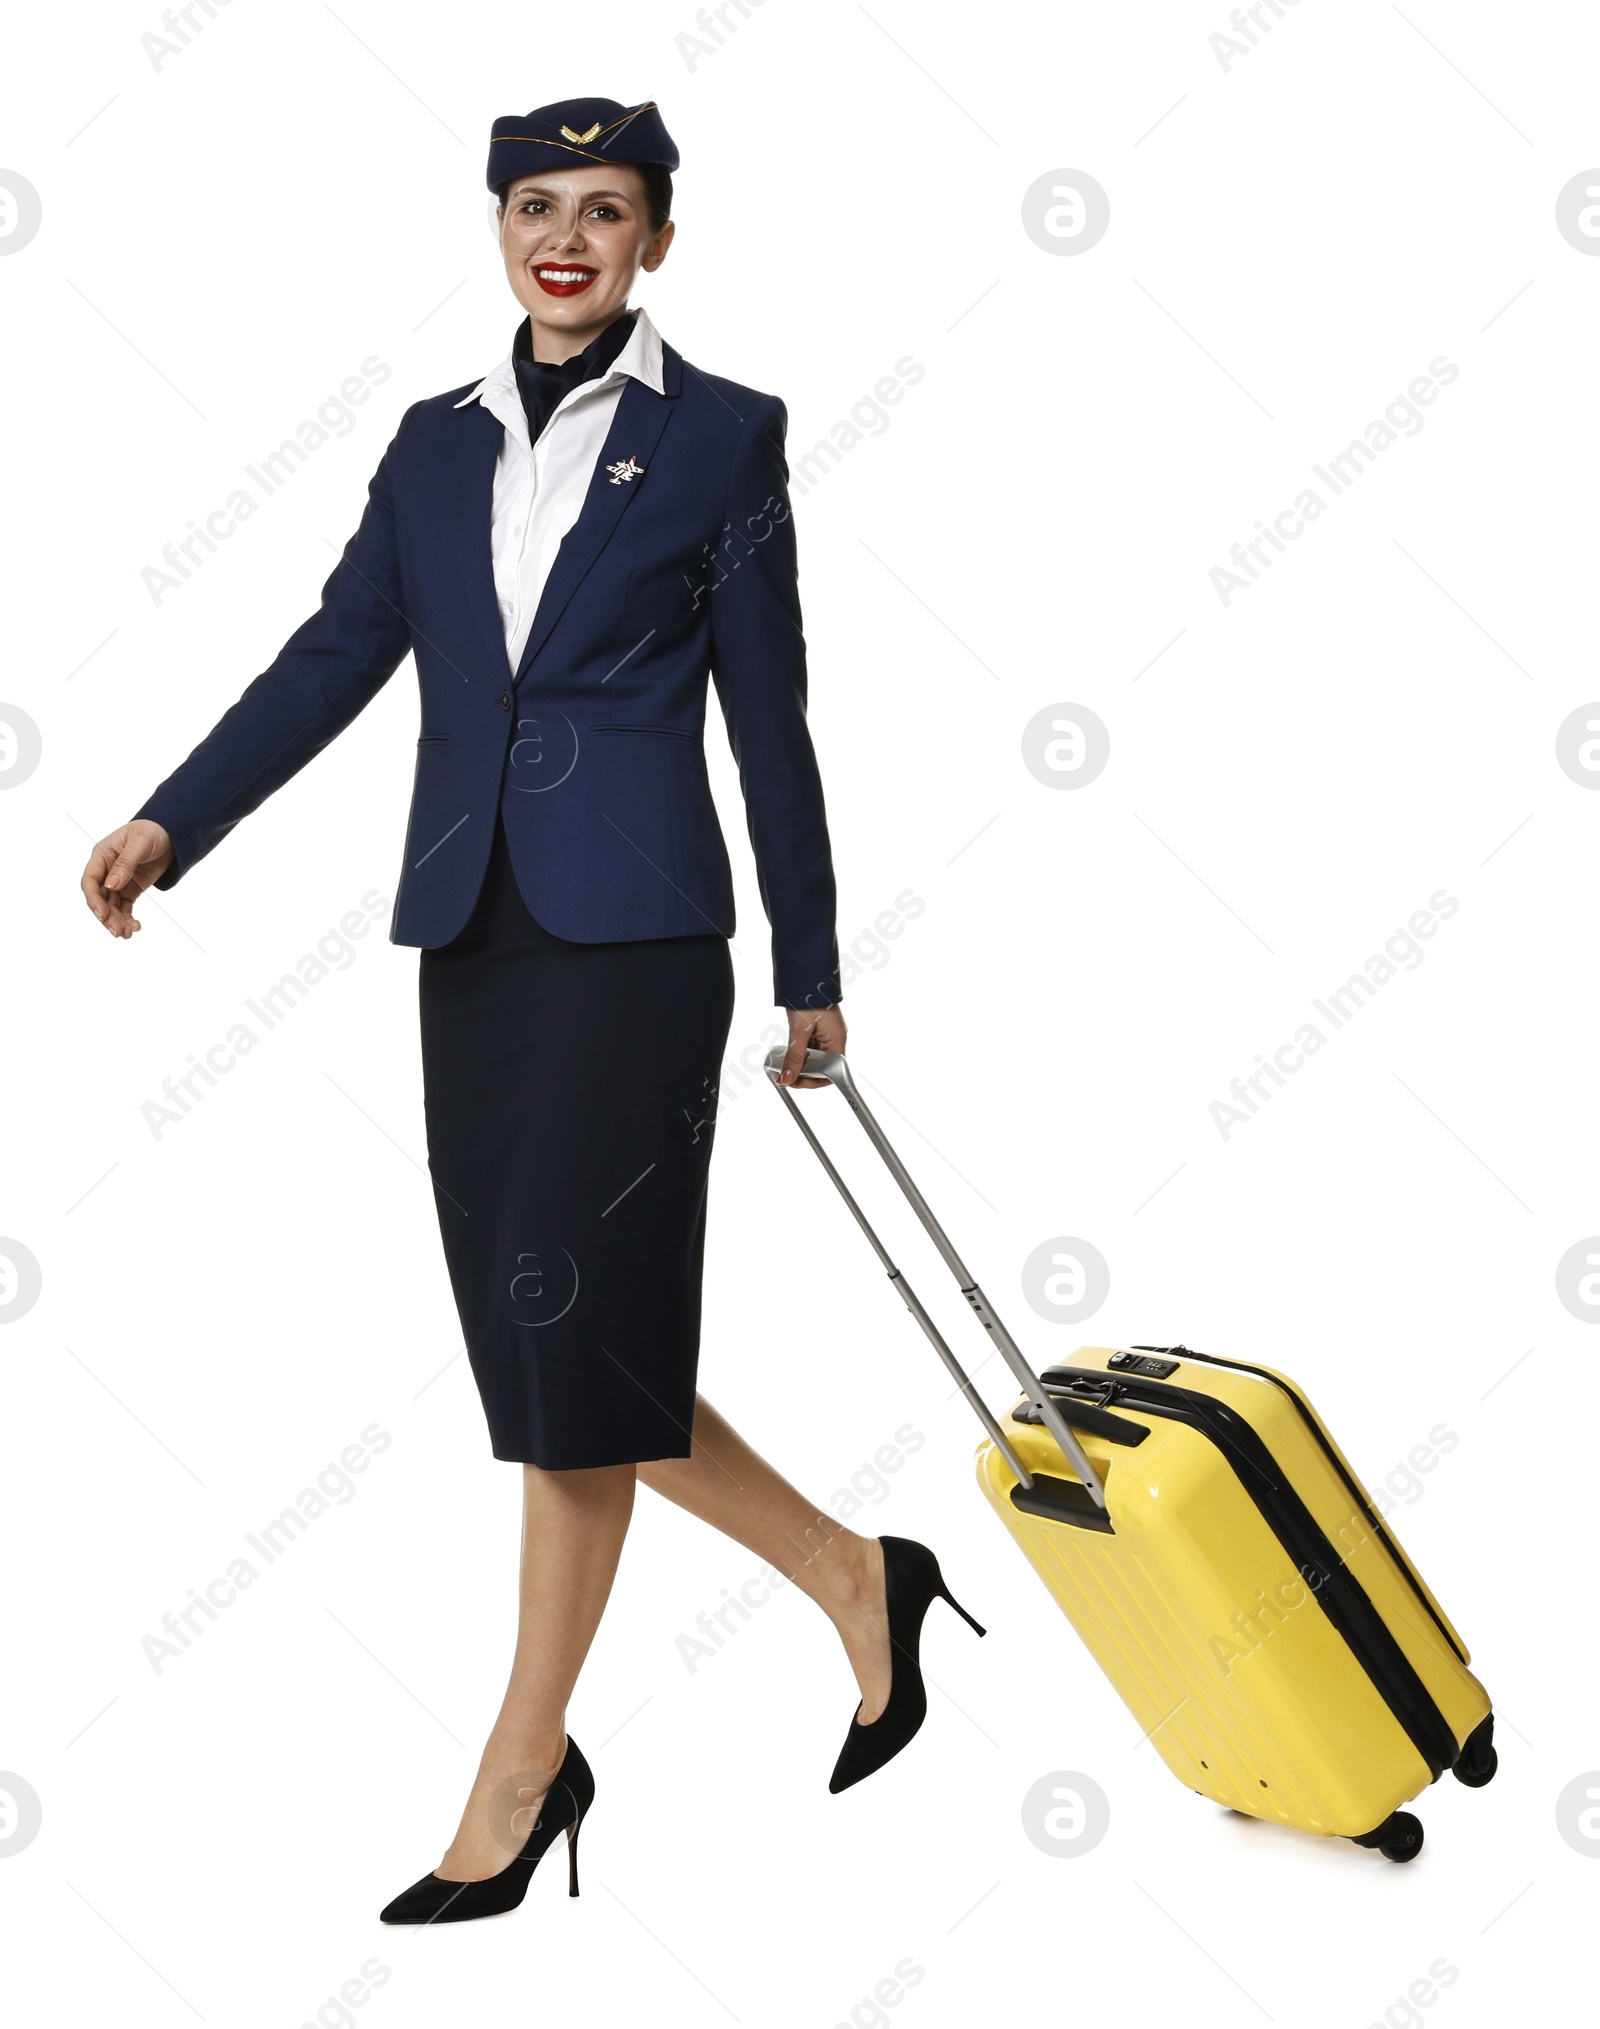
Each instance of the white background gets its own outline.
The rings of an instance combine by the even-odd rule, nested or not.
[[[5,699],[42,728],[41,765],[1,799],[11,970],[2,1232],[38,1256],[44,1293],[0,1338],[7,1651],[0,1761],[41,1796],[42,1832],[0,1867],[18,2019],[251,2025],[648,2018],[666,2024],[951,2024],[1021,2015],[1303,2024],[1495,2023],[1579,1997],[1597,1871],[1557,1833],[1557,1794],[1599,1762],[1590,1574],[1596,1334],[1557,1300],[1556,1261],[1593,1231],[1594,833],[1600,802],[1556,766],[1556,727],[1593,699],[1595,316],[1600,269],[1556,231],[1557,191],[1600,159],[1591,10],[1302,0],[1224,70],[1222,4],[1000,8],[767,0],[690,62],[688,8],[233,0],[155,69],[153,7],[30,8],[8,27],[2,162],[41,191],[43,229],[0,268],[7,415]],[[1401,1488],[1396,1528],[1466,1637],[1499,1713],[1499,1780],[1423,1794],[1427,1847],[1413,1866],[1229,1817],[1170,1779],[972,1484],[973,1425],[770,1092],[728,1069],[712,1184],[703,1388],[821,1505],[908,1422],[925,1438],[857,1521],[932,1543],[987,1641],[937,1607],[928,1623],[929,1723],[891,1768],[838,1799],[824,1787],[856,1694],[832,1632],[796,1593],[779,1595],[691,1673],[675,1644],[756,1562],[643,1492],[614,1597],[569,1717],[599,1776],[577,1903],[555,1857],[504,1922],[392,1932],[376,1910],[444,1850],[504,1683],[513,1622],[520,1475],[492,1459],[450,1297],[424,1164],[413,952],[385,942],[417,727],[409,664],[349,731],[114,946],[77,896],[87,845],[131,813],[312,609],[402,410],[500,359],[518,318],[487,225],[482,156],[494,116],[584,92],[658,101],[682,152],[676,246],[638,298],[690,361],[784,396],[794,459],[908,354],[926,377],[796,505],[814,703],[847,946],[908,888],[927,905],[848,988],[853,1060],[998,1308],[1041,1365],[1084,1343],[1173,1342],[1288,1368],[1376,1483],[1444,1423],[1460,1444]],[[139,576],[372,354],[393,372],[358,416],[177,592],[154,604]],[[1441,887],[1460,910],[1327,1047],[1225,1140],[1207,1110]],[[140,1644],[373,1422],[393,1440],[331,1510],[159,1674]],[[1441,354],[1460,376],[1267,572],[1224,606],[1208,576]],[[371,890],[380,927],[181,1122],[155,1137],[140,1110]],[[956,1344],[983,1351],[962,1305],[833,1094],[806,1100]],[[713,774],[741,879],[734,1058],[772,1021],[766,937],[715,707]],[[1091,1855],[1043,1854],[1022,1832],[1023,1793],[1057,1769],[1088,1773],[1110,1797],[1111,1830]],[[1110,729],[1110,764],[1092,785],[1047,788],[1023,765],[1023,726],[1056,704],[1088,706]],[[1064,1234],[1104,1253],[1111,1295],[1087,1325],[1035,1315],[1019,1280],[1028,1254]],[[1063,168],[1106,187],[1111,229],[1077,258],[1043,252],[1022,228],[1023,193]],[[374,1958],[388,1974],[356,2011],[329,2000]],[[1402,1997],[1442,1957],[1459,1975],[1420,2012]],[[923,1975],[888,2008],[868,1997],[908,1957]]]

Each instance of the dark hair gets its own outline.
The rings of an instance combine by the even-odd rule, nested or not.
[[[650,225],[653,233],[659,233],[670,220],[673,194],[672,174],[664,166],[650,162],[621,165],[633,169],[642,182]],[[498,187],[498,200],[503,210],[511,182],[518,179],[509,179]]]

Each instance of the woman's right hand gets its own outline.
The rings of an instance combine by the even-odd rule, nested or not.
[[[174,859],[174,849],[167,830],[149,819],[136,819],[107,835],[92,849],[80,884],[88,906],[112,936],[126,938],[142,927],[133,914],[133,902],[165,872]]]

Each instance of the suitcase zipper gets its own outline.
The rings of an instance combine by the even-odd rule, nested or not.
[[[1384,1620],[1293,1487],[1275,1473],[1271,1451],[1246,1419],[1226,1406],[1169,1383],[1116,1382],[1118,1406],[1183,1423],[1203,1433],[1222,1454],[1328,1618],[1379,1693],[1429,1769],[1432,1782],[1454,1763],[1460,1748],[1454,1733]],[[1098,1370],[1053,1367],[1042,1376],[1049,1389],[1057,1378],[1103,1385],[1107,1377]],[[1070,1389],[1054,1390],[1073,1399]]]

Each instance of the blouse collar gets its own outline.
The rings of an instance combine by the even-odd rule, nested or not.
[[[663,367],[663,341],[642,305],[635,310],[633,331],[608,370],[598,381],[584,383],[568,400],[625,377],[640,380],[658,394],[665,394]],[[483,378],[464,399],[453,406],[460,409],[477,400],[498,412],[505,396],[520,415],[521,401],[517,390],[513,352],[509,349],[504,359]]]

